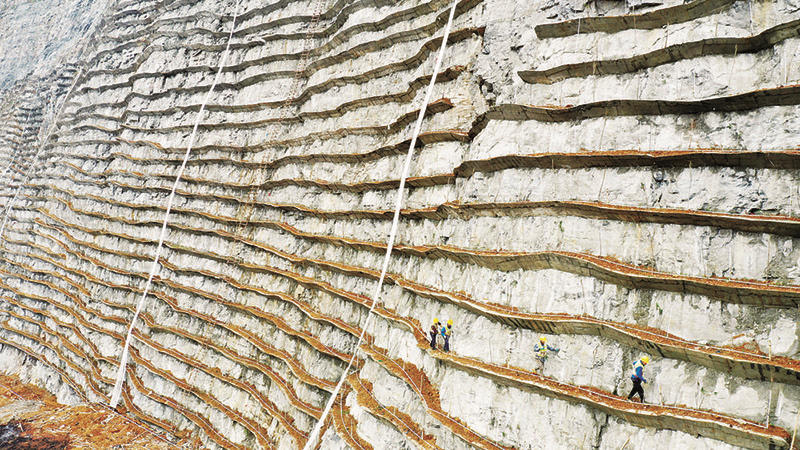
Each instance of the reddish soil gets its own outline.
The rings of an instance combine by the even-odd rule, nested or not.
[[[21,414],[18,418],[0,426],[0,448],[29,449],[85,449],[108,448],[115,446],[155,449],[166,449],[179,446],[188,442],[171,443],[161,434],[138,422],[109,409],[94,405],[67,406],[60,404],[52,394],[38,387],[23,383],[17,377],[0,375],[0,407],[6,407],[17,402],[34,400],[42,403],[38,410]]]
[[[338,396],[331,410],[331,417],[338,435],[344,439],[351,447],[361,450],[373,450],[372,445],[357,434],[357,428],[358,424],[355,418],[350,414],[350,410],[346,405],[346,398],[351,389],[348,385],[344,385]]]
[[[412,441],[424,449],[435,450],[441,450],[436,444],[434,436],[425,434],[421,427],[416,423],[409,416],[393,406],[387,407],[379,403],[372,393],[373,389],[373,385],[369,381],[359,378],[358,373],[353,373],[348,377],[348,381],[351,387],[356,391],[359,404],[365,406],[373,414],[391,423],[400,431]]]

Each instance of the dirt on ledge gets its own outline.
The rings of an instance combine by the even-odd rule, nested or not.
[[[119,449],[132,448],[162,449],[175,448],[184,443],[171,442],[166,434],[102,406],[89,404],[69,406],[58,403],[53,395],[39,387],[21,382],[16,376],[0,375],[0,449],[52,450],[63,449],[115,448]]]

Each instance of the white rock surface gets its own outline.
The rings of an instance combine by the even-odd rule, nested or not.
[[[609,167],[484,168],[468,175],[451,175],[481,159],[552,153],[709,150],[780,152],[797,148],[797,95],[799,39],[788,35],[759,52],[698,56],[623,74],[571,77],[548,84],[525,83],[517,72],[634,56],[661,48],[717,37],[747,37],[800,18],[797,0],[738,2],[698,18],[648,29],[633,28],[539,39],[536,25],[570,19],[651,13],[685,4],[675,0],[610,2],[487,0],[461,3],[432,99],[449,105],[428,112],[412,163],[397,243],[420,248],[393,253],[387,270],[414,288],[387,282],[381,293],[379,315],[371,316],[367,344],[389,358],[360,352],[357,345],[389,230],[392,210],[406,149],[433,67],[449,3],[442,0],[377,1],[89,1],[44,0],[0,5],[0,126],[0,199],[6,220],[0,257],[0,369],[47,388],[66,403],[107,401],[124,335],[151,266],[172,182],[227,42],[234,12],[238,13],[227,64],[200,120],[194,147],[174,199],[160,269],[136,326],[145,338],[132,345],[149,365],[131,364],[144,389],[128,381],[132,402],[142,413],[198,435],[206,447],[263,447],[250,425],[257,423],[277,449],[300,448],[296,433],[309,434],[353,351],[364,364],[356,372],[380,407],[398,411],[442,449],[471,448],[473,439],[513,448],[731,448],[765,442],[631,424],[616,410],[584,400],[585,388],[559,397],[553,390],[503,382],[430,352],[420,338],[434,317],[454,320],[453,353],[474,363],[511,366],[529,374],[535,369],[533,347],[542,335],[561,351],[547,360],[543,375],[568,386],[598,389],[618,400],[629,392],[631,363],[648,353],[646,397],[653,404],[699,409],[792,431],[800,402],[800,386],[786,375],[771,380],[768,367],[786,368],[800,359],[800,309],[790,306],[800,285],[798,228],[744,229],[578,214],[555,208],[521,211],[509,208],[519,202],[571,201],[749,216],[800,216],[797,168],[773,165],[767,156],[757,156],[760,166],[671,163],[631,166],[611,156]],[[460,251],[553,254],[562,251],[659,272],[663,279],[680,276],[766,282],[774,292],[789,288],[782,307],[768,308],[684,286],[662,289],[552,261],[524,269],[458,256]],[[556,121],[480,119],[496,105],[573,105],[576,111],[595,101],[678,100],[703,110],[693,114],[624,115],[612,110],[602,117]],[[353,432],[376,448],[405,449],[420,446],[413,433],[372,413],[352,391],[343,399],[356,423],[352,429],[325,428],[320,448],[350,448]],[[708,358],[688,357],[652,337],[633,344],[608,331],[620,323],[692,341],[719,360],[718,347],[735,347],[762,365],[734,372]],[[543,317],[540,325],[515,324],[435,296],[420,295],[422,288]],[[703,100],[767,90],[780,103],[773,106],[738,105],[735,111],[711,111]],[[559,324],[566,313],[575,324],[589,316],[598,327],[573,332]],[[477,213],[444,206],[461,203],[497,204]],[[423,246],[447,246],[449,252],[419,252]],[[400,377],[392,360],[417,377]],[[230,380],[255,387],[260,396]]]

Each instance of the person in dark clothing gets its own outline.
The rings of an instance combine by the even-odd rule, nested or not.
[[[449,346],[450,338],[452,334],[452,329],[453,321],[449,319],[446,327],[441,327],[441,334],[444,339],[444,343],[443,352],[449,352]]]
[[[628,396],[628,400],[632,400],[633,396],[638,393],[641,403],[644,403],[644,391],[642,387],[642,383],[647,383],[647,380],[643,378],[643,368],[649,363],[650,359],[647,355],[640,360],[633,363],[634,373],[630,376],[634,386]]]
[[[432,349],[435,349],[436,345],[436,338],[439,332],[439,329],[440,323],[438,318],[434,318],[433,324],[432,325],[430,329],[430,345]]]

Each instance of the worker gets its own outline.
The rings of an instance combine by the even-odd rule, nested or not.
[[[430,345],[432,349],[435,349],[436,345],[436,338],[439,332],[440,323],[438,318],[434,318],[433,323],[430,329]]]
[[[536,357],[538,362],[536,372],[542,375],[544,367],[546,361],[549,355],[549,351],[552,351],[556,353],[560,353],[560,349],[547,345],[547,341],[546,337],[542,336],[539,339],[539,343],[535,345],[534,350]]]
[[[628,397],[628,400],[632,400],[632,398],[635,394],[639,395],[641,403],[644,403],[644,392],[641,383],[647,383],[647,380],[643,376],[643,370],[650,360],[648,355],[633,363],[634,373],[630,376],[633,383],[633,387]]]
[[[453,319],[449,319],[446,326],[441,328],[441,334],[444,340],[444,345],[443,349],[445,352],[449,352],[449,343],[452,333]]]

